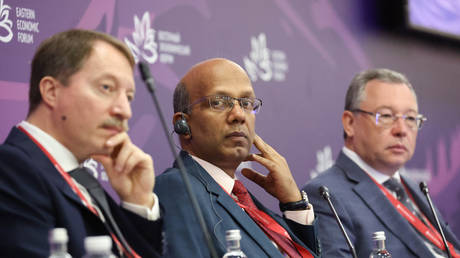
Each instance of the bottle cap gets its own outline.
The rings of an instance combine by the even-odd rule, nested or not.
[[[49,237],[48,239],[50,243],[67,243],[68,241],[68,237],[67,230],[64,228],[55,228],[49,231]]]
[[[226,233],[226,239],[229,240],[241,240],[240,230],[238,229],[235,229],[231,230],[227,230]]]
[[[111,251],[112,245],[112,239],[108,236],[93,236],[91,237],[86,237],[84,241],[85,249],[87,253],[102,253],[106,252]]]
[[[377,240],[386,240],[385,233],[384,231],[376,231],[378,232],[374,232],[372,236],[372,237],[374,241]]]

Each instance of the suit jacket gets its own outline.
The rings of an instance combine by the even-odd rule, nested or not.
[[[204,219],[218,253],[221,257],[226,251],[225,232],[230,229],[240,229],[242,237],[241,248],[248,257],[282,257],[282,255],[256,223],[250,218],[206,171],[183,150],[181,156],[188,173],[191,186],[203,213]],[[165,212],[169,215],[164,218],[164,227],[166,238],[167,254],[171,257],[211,257],[197,219],[191,205],[191,201],[186,191],[176,162],[173,167],[167,170],[155,179],[157,180],[155,191],[162,201]],[[307,226],[299,224],[291,220],[285,219],[265,208],[252,196],[255,203],[258,207],[272,217],[289,232],[293,240],[307,248],[312,254],[319,253],[319,244],[316,237],[316,232],[313,225]]]
[[[341,151],[336,161],[335,165],[309,182],[303,189],[309,194],[310,201],[314,205],[318,220],[323,251],[325,257],[351,257],[351,253],[327,203],[319,194],[318,188],[323,185],[329,188],[331,199],[349,237],[354,246],[359,257],[368,257],[374,246],[372,239],[372,233],[376,231],[385,231],[386,239],[386,249],[395,257],[434,257],[423,242],[422,238],[410,224],[398,212],[368,175]],[[403,180],[406,184],[416,203],[427,218],[432,218],[431,212],[426,199],[417,186],[407,178],[402,176]],[[459,242],[438,213],[447,240],[459,248]],[[436,226],[434,219],[430,219],[431,223]]]
[[[48,231],[59,226],[67,229],[69,237],[68,250],[73,257],[82,257],[84,253],[84,240],[85,236],[102,235],[110,235],[101,220],[84,206],[79,198],[71,189],[47,157],[29,137],[15,127],[11,131],[4,144],[0,145],[0,227],[2,234],[2,239],[0,243],[1,257],[49,257]],[[134,250],[143,257],[158,257],[157,252],[161,247],[161,237],[162,221],[149,221],[118,206],[112,199],[108,197],[109,204],[114,217],[126,239]]]

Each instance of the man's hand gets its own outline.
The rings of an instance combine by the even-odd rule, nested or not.
[[[251,154],[248,156],[247,161],[255,161],[267,168],[269,172],[266,176],[259,173],[251,169],[245,168],[240,172],[246,177],[260,186],[276,198],[282,203],[293,202],[298,201],[302,199],[300,192],[293,178],[285,158],[275,151],[272,147],[267,144],[256,134],[254,141],[254,146],[262,153],[258,154]]]
[[[93,155],[92,158],[101,163],[104,167],[107,173],[110,182],[113,188],[117,193],[122,201],[144,206],[150,208],[154,205],[153,190],[155,178],[152,158],[132,143],[127,133],[123,132],[112,137],[105,143],[106,147],[112,149],[111,155]]]

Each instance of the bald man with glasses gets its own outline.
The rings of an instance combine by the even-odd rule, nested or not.
[[[202,209],[205,222],[220,258],[226,251],[226,230],[239,229],[242,237],[240,244],[244,253],[250,257],[318,257],[320,251],[315,228],[316,221],[312,207],[296,185],[285,159],[259,137],[255,131],[255,117],[262,105],[262,101],[257,98],[246,72],[238,64],[226,59],[216,58],[201,62],[190,69],[175,89],[173,122],[175,131],[179,136],[182,151],[180,155],[183,160],[199,205]],[[176,163],[173,168],[167,170],[157,178],[157,186],[154,190],[162,201],[166,214],[164,224],[168,253],[172,257],[211,257],[203,235],[193,211]],[[278,200],[285,217],[279,216],[266,208],[249,193],[236,175],[237,167],[244,161],[255,161],[268,169],[267,176],[247,168],[242,170],[242,174],[259,185]],[[251,154],[250,150],[253,145],[259,150],[261,154]]]
[[[303,189],[309,194],[310,200],[315,206],[323,249],[324,257],[351,257],[351,253],[328,205],[320,195],[318,190],[321,185],[329,188],[332,201],[356,250],[358,257],[368,257],[374,247],[372,232],[385,231],[386,237],[386,248],[395,257],[447,257],[440,236],[433,240],[430,236],[437,236],[436,225],[427,202],[416,184],[400,173],[400,169],[413,156],[418,132],[427,119],[419,112],[416,94],[411,84],[403,74],[386,69],[374,69],[361,72],[354,77],[348,89],[345,102],[345,109],[342,116],[345,143],[334,165],[309,182]],[[440,220],[448,241],[458,250],[459,242],[443,220]]]

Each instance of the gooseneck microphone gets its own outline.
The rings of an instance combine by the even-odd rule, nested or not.
[[[446,240],[444,233],[433,205],[431,199],[427,185],[425,182],[421,182],[419,186],[420,186],[420,189],[422,192],[426,197],[432,213],[437,225],[443,241],[444,246],[445,246],[448,257],[450,258],[452,257]]]
[[[139,68],[141,75],[142,79],[146,85],[150,93],[154,103],[163,128],[165,134],[167,139],[172,153],[179,167],[180,172],[183,181],[185,185],[186,190],[191,201],[193,209],[198,220],[203,233],[212,258],[218,258],[215,248],[208,230],[206,226],[202,212],[199,206],[196,198],[192,190],[186,170],[183,161],[174,148],[174,144],[168,128],[163,115],[162,111],[155,93],[154,81],[150,73],[149,68],[147,64],[143,62],[139,62]]]
[[[333,213],[336,221],[341,229],[342,233],[345,238],[353,257],[357,258],[357,255],[355,249],[348,236],[338,215],[330,199],[329,189],[325,186],[320,186],[319,188],[319,192],[322,197],[327,201],[329,206]]]

